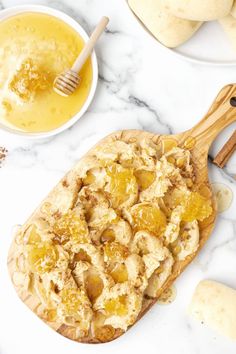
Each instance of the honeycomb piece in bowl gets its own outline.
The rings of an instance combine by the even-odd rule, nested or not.
[[[28,58],[24,61],[23,61],[20,67],[16,72],[9,84],[9,89],[17,95],[21,100],[26,101],[32,101],[37,93],[41,91],[45,90],[49,88],[50,84],[48,73],[44,71],[41,67],[30,58]]]

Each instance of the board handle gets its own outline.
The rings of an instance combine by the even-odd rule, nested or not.
[[[185,134],[196,139],[196,143],[202,151],[204,150],[208,153],[209,148],[219,133],[225,128],[236,120],[236,84],[231,84],[224,86],[215,99],[209,110],[202,120]]]

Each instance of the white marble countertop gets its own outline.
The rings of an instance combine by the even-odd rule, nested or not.
[[[193,126],[204,114],[219,90],[227,83],[236,82],[236,67],[214,67],[195,64],[184,61],[161,47],[142,29],[128,9],[125,0],[45,0],[39,1],[35,0],[30,2],[55,7],[73,16],[89,31],[93,28],[101,15],[108,15],[110,19],[109,29],[99,42],[97,48],[100,75],[97,92],[89,110],[75,126],[56,137],[35,141],[0,132],[0,146],[6,146],[9,151],[7,158],[0,171],[0,296],[0,354],[37,354],[53,352],[59,354],[72,353],[95,354],[141,353],[190,354],[236,354],[236,343],[222,337],[199,323],[192,321],[185,313],[195,286],[202,279],[208,278],[221,281],[236,288],[236,220],[235,216],[236,198],[228,211],[220,215],[211,238],[199,256],[176,282],[177,290],[177,299],[170,305],[163,306],[157,305],[136,325],[126,334],[114,342],[97,346],[75,343],[55,333],[26,308],[17,297],[9,279],[6,265],[7,253],[12,237],[12,229],[15,224],[21,224],[55,184],[82,154],[102,137],[115,130],[129,128],[144,129],[159,133],[179,132]],[[236,196],[236,182],[233,178],[236,174],[236,155],[222,172],[214,166],[210,166],[210,174],[212,182],[222,182],[229,186]],[[218,138],[211,150],[211,158],[235,128],[235,123]],[[0,8],[27,3],[19,0],[1,0]]]

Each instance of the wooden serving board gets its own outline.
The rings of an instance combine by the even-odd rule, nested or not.
[[[157,298],[153,299],[146,299],[138,320],[153,306],[158,298],[166,288],[167,289],[193,259],[208,239],[213,228],[216,216],[216,206],[209,182],[208,177],[208,152],[211,145],[218,134],[227,126],[236,120],[236,85],[232,84],[224,87],[217,96],[209,110],[202,120],[196,126],[189,130],[180,134],[166,136],[153,134],[149,132],[137,130],[128,130],[115,132],[106,137],[95,146],[111,141],[120,140],[125,142],[140,141],[146,138],[151,140],[157,143],[163,139],[175,139],[179,145],[188,148],[191,152],[195,175],[196,179],[195,184],[208,190],[208,198],[212,200],[213,212],[209,218],[199,223],[200,233],[200,241],[198,250],[194,253],[190,255],[183,261],[176,261],[171,275],[158,293]],[[43,321],[59,333],[71,339],[89,343],[98,343],[94,338],[88,337],[81,339],[76,339],[75,329],[66,325],[59,325],[51,322]],[[28,291],[23,291],[15,286],[17,292],[22,301],[34,312],[37,314],[37,309],[40,304],[38,299],[30,294]],[[11,278],[14,272],[14,260],[16,253],[15,241],[14,240],[9,251],[8,262],[8,267]],[[117,330],[114,339],[121,335],[123,331]],[[41,206],[40,205],[27,222],[37,213]],[[94,148],[92,148],[86,155],[91,154]],[[57,187],[48,195],[56,192]],[[61,182],[67,177],[64,177]],[[67,176],[71,173],[70,171]]]

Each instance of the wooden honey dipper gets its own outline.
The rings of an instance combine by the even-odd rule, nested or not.
[[[100,21],[93,32],[89,40],[84,47],[81,52],[78,56],[71,68],[58,75],[55,79],[53,85],[54,91],[62,96],[66,97],[72,94],[76,90],[80,83],[80,78],[79,73],[81,69],[91,53],[98,39],[105,29],[109,21],[109,17],[102,17]]]

